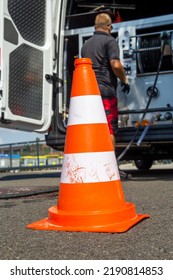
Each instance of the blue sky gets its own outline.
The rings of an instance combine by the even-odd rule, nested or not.
[[[26,132],[15,130],[10,129],[0,128],[0,145],[4,144],[15,143],[23,142],[28,141],[35,141],[37,137],[38,138],[41,140],[44,140],[45,138],[45,134],[41,134],[32,132]]]

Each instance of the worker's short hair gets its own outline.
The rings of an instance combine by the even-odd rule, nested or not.
[[[104,29],[105,28],[109,25],[113,24],[112,23],[111,17],[106,13],[101,13],[97,15],[95,19],[95,28],[99,28],[100,27]]]

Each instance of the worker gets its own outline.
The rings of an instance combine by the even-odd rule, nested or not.
[[[118,129],[118,107],[117,92],[118,79],[120,80],[122,91],[127,94],[130,92],[130,87],[122,64],[120,60],[119,53],[120,53],[118,44],[115,38],[111,35],[112,27],[112,20],[109,14],[105,13],[98,13],[95,19],[95,31],[92,37],[87,40],[82,47],[81,52],[81,56],[84,58],[90,58],[92,62],[92,66],[95,73],[103,103],[106,115],[113,146],[116,153],[116,133]],[[123,177],[129,177],[125,173]]]

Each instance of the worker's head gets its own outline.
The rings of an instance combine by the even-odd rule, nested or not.
[[[110,16],[106,13],[101,13],[97,15],[95,19],[95,30],[98,31],[104,31],[108,33],[110,33],[112,29],[112,20]]]

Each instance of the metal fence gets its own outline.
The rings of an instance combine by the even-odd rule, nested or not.
[[[0,145],[0,172],[5,172],[18,170],[20,171],[24,170],[47,169],[61,169],[62,165],[63,158],[63,154],[62,152],[58,152],[50,147],[47,146],[45,141],[43,140],[37,140],[35,141],[23,142],[6,144]]]

